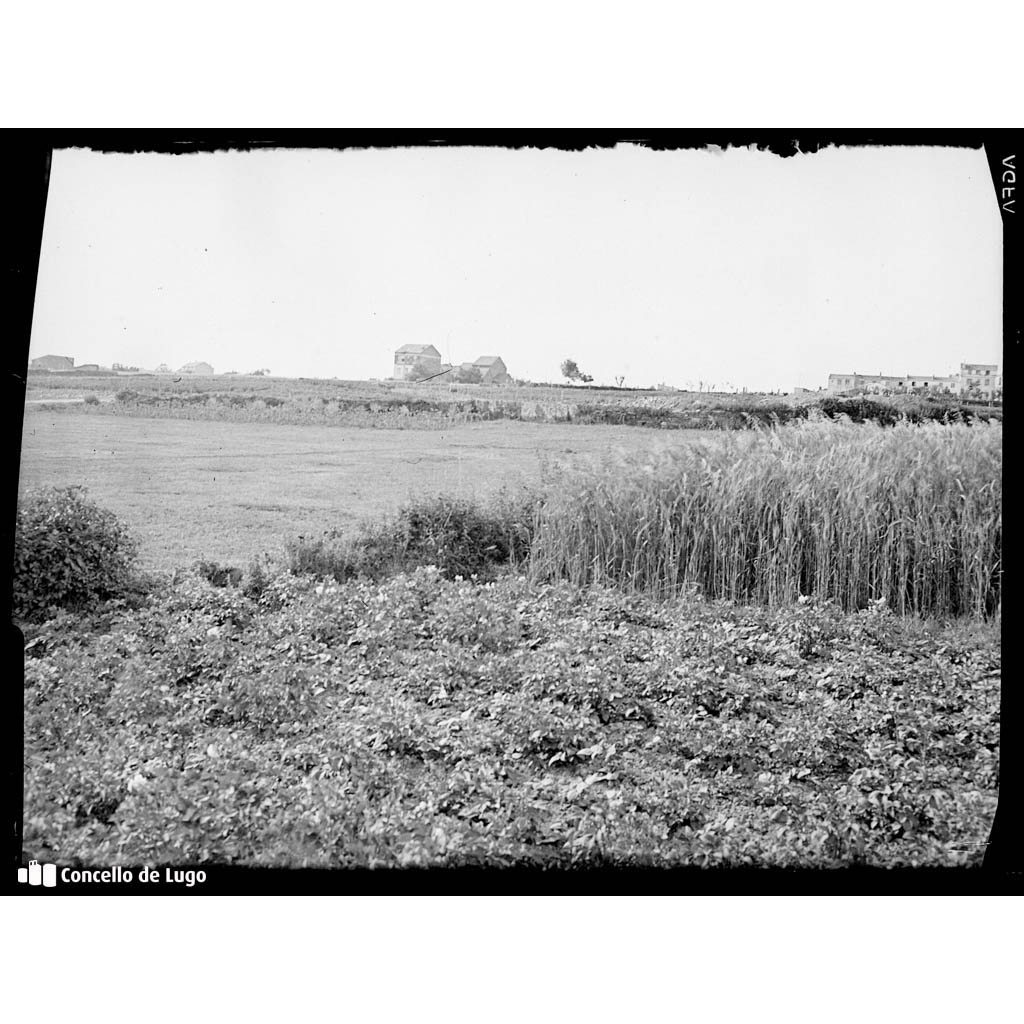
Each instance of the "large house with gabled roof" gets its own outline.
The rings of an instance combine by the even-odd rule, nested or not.
[[[441,354],[433,345],[413,344],[405,344],[395,351],[393,379],[402,380],[418,379],[419,375],[412,372],[419,365],[425,377],[441,373]]]

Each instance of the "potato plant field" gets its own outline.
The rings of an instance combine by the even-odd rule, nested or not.
[[[998,779],[999,634],[992,626],[925,625],[878,608],[851,615],[812,600],[781,611],[690,601],[662,603],[604,588],[532,584],[519,577],[488,584],[446,580],[431,568],[380,583],[325,584],[309,577],[279,577],[257,599],[192,578],[134,610],[118,606],[85,620],[53,619],[30,640],[26,670],[26,846],[41,858],[97,863],[250,864],[285,866],[624,865],[898,866],[972,864],[980,859],[994,812]]]

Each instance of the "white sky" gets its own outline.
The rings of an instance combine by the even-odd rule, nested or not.
[[[219,372],[269,367],[275,375],[360,379],[391,376],[394,348],[407,342],[432,343],[453,363],[500,354],[514,377],[559,381],[559,363],[570,356],[599,383],[699,385],[765,390],[824,386],[828,372],[949,374],[963,361],[1001,363],[1001,223],[983,151],[921,148],[836,149],[784,159],[750,150],[658,152],[624,146],[579,153],[476,148],[343,151],[287,150],[171,156],[57,151],[53,160],[30,355],[72,355],[78,364],[119,362],[148,368],[205,359]]]

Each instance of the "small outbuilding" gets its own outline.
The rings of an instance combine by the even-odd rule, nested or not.
[[[502,384],[511,383],[511,378],[503,361],[500,356],[481,356],[473,364],[480,372],[484,383]]]

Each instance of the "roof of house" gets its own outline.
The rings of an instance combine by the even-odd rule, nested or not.
[[[479,366],[490,366],[500,361],[503,362],[499,356],[481,356],[476,360],[474,365]]]
[[[406,344],[396,350],[396,354],[421,354],[425,355],[430,354],[440,358],[440,353],[433,345],[427,344]]]
[[[37,363],[46,360],[57,360],[73,366],[74,361],[73,357],[54,355],[45,355],[43,356],[34,358],[31,363]]]

